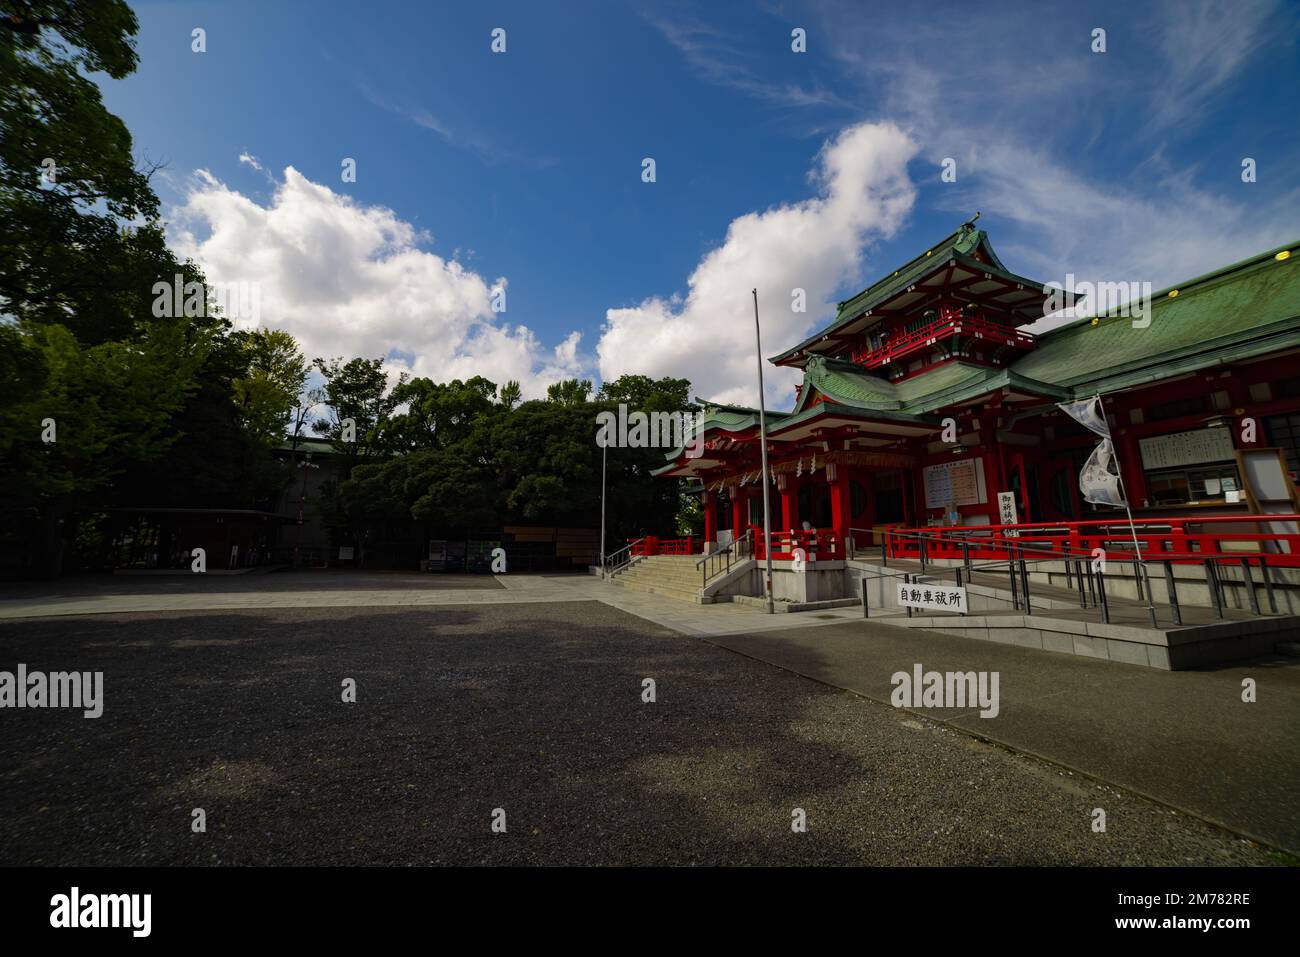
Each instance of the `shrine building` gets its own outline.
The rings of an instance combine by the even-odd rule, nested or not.
[[[1182,529],[1191,520],[1296,511],[1293,506],[1262,508],[1241,455],[1248,450],[1274,450],[1292,501],[1300,457],[1300,272],[1292,243],[1154,293],[1146,326],[1117,310],[1033,335],[1027,328],[1044,318],[1048,295],[1043,282],[1011,271],[996,254],[987,233],[971,221],[840,305],[833,323],[767,361],[804,373],[790,411],[766,410],[772,531],[787,552],[803,532],[816,535],[823,559],[879,545],[890,529],[972,528],[1075,523],[1115,518],[1116,508],[1089,504],[1080,495],[1079,472],[1099,440],[1057,406],[1100,394],[1134,519]],[[704,505],[706,554],[748,534],[761,539],[763,520],[758,410],[705,403],[703,454],[693,459],[676,449],[656,475],[695,480]]]

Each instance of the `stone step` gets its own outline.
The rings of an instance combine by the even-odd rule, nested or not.
[[[616,583],[627,589],[661,596],[689,603],[702,604],[706,601],[699,595],[698,590],[690,590],[674,588],[623,579],[624,580],[615,579]]]
[[[631,579],[623,579],[624,583],[633,584],[638,586],[675,591],[685,592],[694,594],[700,592],[700,585],[697,581],[689,583],[668,581],[656,579],[635,578]]]
[[[662,568],[630,568],[620,576],[626,579],[653,579],[657,581],[682,581],[682,583],[694,583],[698,585],[703,580],[701,574],[697,571],[667,571]]]
[[[625,570],[625,573],[651,574],[678,577],[684,577],[693,576],[698,578],[701,574],[701,570],[692,566],[652,565],[636,564]]]

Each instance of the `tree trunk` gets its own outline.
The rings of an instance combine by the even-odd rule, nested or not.
[[[36,524],[29,554],[29,573],[32,578],[46,580],[58,578],[62,574],[66,542],[66,521],[71,509],[67,498],[59,497],[49,500],[41,509]]]

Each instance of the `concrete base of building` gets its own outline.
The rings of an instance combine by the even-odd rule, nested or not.
[[[888,624],[971,638],[1168,670],[1182,670],[1272,654],[1281,639],[1294,635],[1300,626],[1300,618],[1292,616],[1220,623],[1181,628],[1141,627],[1055,618],[1047,615],[945,616],[891,618]]]
[[[773,605],[775,613],[793,613],[809,611],[821,611],[860,604],[859,600],[851,598],[842,598],[800,603],[787,600],[776,600]],[[760,596],[732,596],[731,601],[735,603],[764,610],[766,606],[766,599]]]
[[[952,635],[1169,670],[1182,670],[1276,653],[1277,646],[1300,634],[1300,614],[1256,615],[1249,610],[1228,608],[1220,620],[1210,608],[1190,604],[1181,607],[1182,624],[1174,625],[1169,607],[1157,607],[1157,624],[1151,625],[1149,608],[1133,596],[1111,595],[1109,622],[1103,622],[1099,607],[1082,608],[1073,591],[1043,582],[1031,585],[1030,612],[1015,606],[1009,582],[1003,587],[967,582],[968,615],[940,614],[914,610],[911,617],[891,617],[888,624]],[[847,573],[860,586],[866,579],[869,607],[897,613],[900,609],[894,587],[904,570],[851,561]],[[951,568],[924,576],[927,581],[956,579]]]

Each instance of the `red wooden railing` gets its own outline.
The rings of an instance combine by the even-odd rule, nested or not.
[[[919,329],[890,339],[877,349],[866,349],[855,351],[852,355],[852,361],[869,369],[884,365],[899,359],[932,341],[952,335],[964,334],[975,338],[1026,349],[1034,348],[1034,336],[1015,328],[952,312]]]
[[[694,537],[671,539],[664,539],[652,536],[637,540],[628,540],[631,545],[632,554],[638,556],[669,555],[692,555],[696,553]]]
[[[833,529],[824,528],[805,531],[772,531],[772,556],[774,561],[790,561],[794,556],[795,549],[802,547],[805,561],[842,560],[845,556],[844,538]],[[648,536],[643,539],[629,541],[632,555],[642,557],[657,555],[694,555],[702,544],[692,537],[669,539]],[[754,558],[765,559],[762,528],[758,526],[748,526],[754,542]]]
[[[805,531],[801,530],[772,531],[771,535],[772,541],[772,557],[774,561],[793,561],[796,549],[803,549],[803,561],[814,561],[842,560],[845,556],[845,545],[843,536],[830,527]],[[761,527],[751,526],[755,543],[755,558],[762,560],[766,558]]]
[[[885,529],[885,549],[890,557],[917,558],[922,544],[918,536],[923,536],[928,560],[1007,559],[1012,545],[1085,555],[1097,546],[1131,555],[1134,549],[1134,528],[1142,556],[1151,560],[1180,562],[1239,561],[1244,557],[1263,556],[1271,566],[1300,567],[1300,515],[1230,515],[1186,518],[1137,518],[1132,528],[1126,520],[1095,520],[1075,522]]]

